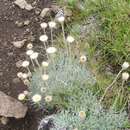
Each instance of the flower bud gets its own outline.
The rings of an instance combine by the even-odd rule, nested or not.
[[[122,75],[122,80],[127,81],[129,78],[129,73],[125,72],[123,72]]]
[[[124,62],[122,65],[122,69],[124,70],[128,68],[130,66],[128,62]]]

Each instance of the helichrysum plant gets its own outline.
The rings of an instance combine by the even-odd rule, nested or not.
[[[47,59],[39,63],[39,53],[34,51],[32,45],[28,45],[26,54],[31,59],[23,61],[22,66],[26,69],[26,73],[20,72],[16,75],[22,80],[23,80],[24,84],[28,86],[30,92],[24,92],[18,95],[18,99],[22,101],[28,99],[30,96],[32,103],[40,105],[40,107],[48,109],[51,105],[53,106],[58,105],[58,107],[62,107],[62,110],[53,116],[52,117],[52,125],[49,130],[118,130],[122,128],[125,123],[126,116],[125,113],[121,112],[116,113],[113,109],[107,110],[103,109],[100,103],[97,99],[95,95],[90,91],[93,86],[96,82],[95,78],[92,74],[86,67],[87,57],[84,55],[80,55],[80,54],[75,57],[73,53],[75,50],[71,47],[77,42],[74,37],[70,35],[66,36],[64,29],[64,20],[65,20],[64,16],[60,16],[56,19],[61,25],[63,37],[63,41],[65,49],[59,49],[55,47],[54,36],[54,32],[56,28],[57,23],[54,21],[50,21],[48,24],[44,22],[40,25],[45,33],[38,38],[42,42],[46,52],[45,55]],[[51,32],[50,44],[48,46],[49,38],[46,34],[46,29],[48,25]],[[38,130],[44,129],[44,118],[39,125]],[[127,73],[123,74],[123,79],[128,77]],[[33,65],[30,70],[30,64]],[[32,70],[33,67],[33,72]]]
[[[92,94],[93,93],[89,90],[84,88],[84,86],[80,87],[78,85],[77,91],[72,96],[69,100],[69,105],[67,110],[64,110],[57,114],[50,117],[50,119],[52,122],[51,127],[50,125],[50,130],[121,130],[126,122],[126,113],[124,112],[119,112],[117,113],[111,109],[109,110],[107,110],[103,109],[101,105],[96,98],[96,96]],[[44,118],[39,125],[39,130],[44,130],[43,127],[45,122]],[[50,121],[48,119],[48,121],[46,123]]]

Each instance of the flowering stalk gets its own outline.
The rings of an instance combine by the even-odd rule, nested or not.
[[[123,73],[121,72],[125,70],[130,66],[128,62],[124,62],[122,65],[122,68],[117,75],[111,84],[106,88],[104,93],[100,100],[100,102],[103,101],[104,98],[108,90],[114,88],[112,87],[113,85],[117,80],[120,74],[122,73],[122,79],[123,81],[127,81],[129,77],[129,74],[125,72],[126,73]]]
[[[38,59],[36,57],[35,61],[38,67],[40,68],[40,65]]]
[[[112,87],[117,80],[119,76],[122,72],[124,69],[121,69],[113,81],[105,90],[103,95],[100,100],[101,103],[104,99],[105,97],[105,96],[109,90],[113,88],[114,87]]]
[[[112,106],[112,109],[116,108],[116,104],[117,104],[119,97],[120,99],[121,91],[123,93],[124,88],[123,88],[125,81],[123,79],[121,87],[118,92],[117,96]]]
[[[56,28],[56,23],[53,21],[52,21],[48,23],[51,31],[51,37],[52,47],[53,45],[53,28]]]
[[[53,45],[53,29],[51,27],[51,37],[52,47]]]
[[[36,68],[34,63],[32,59],[31,58],[31,62],[35,71],[36,71]]]
[[[64,27],[64,23],[61,23],[62,31],[63,35],[64,43],[66,42],[65,35]]]

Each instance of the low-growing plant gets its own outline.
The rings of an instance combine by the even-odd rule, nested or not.
[[[127,120],[125,112],[119,111],[118,113],[112,108],[116,107],[111,107],[107,110],[102,107],[101,102],[98,101],[95,93],[92,92],[92,88],[96,82],[96,79],[86,66],[85,62],[86,64],[87,59],[86,55],[79,53],[73,49],[74,45],[78,42],[70,35],[66,37],[64,30],[64,20],[65,20],[64,16],[61,16],[56,19],[61,25],[62,30],[62,34],[64,46],[65,49],[57,49],[54,44],[55,44],[54,37],[54,31],[56,28],[57,23],[54,21],[52,21],[47,24],[41,24],[41,26],[44,30],[44,34],[40,36],[39,40],[43,43],[46,53],[45,53],[47,60],[43,60],[41,64],[39,61],[39,53],[33,51],[33,48],[27,50],[26,54],[30,57],[30,61],[25,61],[21,64],[29,72],[25,73],[21,73],[23,72],[18,73],[18,77],[29,87],[30,94],[23,92],[22,97],[18,99],[23,100],[27,96],[31,99],[34,104],[38,104],[41,108],[48,109],[52,107],[57,106],[61,109],[52,117],[53,121],[53,125],[49,130],[59,130],[63,129],[74,130],[78,129],[79,130],[83,130],[87,129],[92,130],[120,130],[123,126]],[[48,37],[46,34],[46,28],[48,24],[51,32],[50,45],[48,45]],[[42,120],[38,129],[44,129],[43,125],[44,121]],[[31,61],[34,71],[32,73],[29,67]],[[128,75],[122,77],[128,79]],[[129,67],[129,64],[126,65]]]
[[[84,86],[78,89],[77,93],[74,93],[69,100],[69,102],[68,109],[63,111],[63,109],[60,113],[53,115],[52,116],[50,119],[52,121],[52,125],[50,126],[50,130],[59,130],[63,129],[72,130],[84,130],[88,129],[93,130],[118,130],[122,129],[127,121],[126,118],[126,113],[124,112],[118,112],[118,113],[112,110],[113,109],[107,110],[103,109],[101,105],[96,98],[95,95],[91,94],[93,93],[87,89],[84,88]],[[43,126],[44,118],[39,125],[39,130],[42,130]]]

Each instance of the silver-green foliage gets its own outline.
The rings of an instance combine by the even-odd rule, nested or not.
[[[69,108],[67,111],[63,111],[53,117],[54,127],[51,128],[51,130],[60,130],[64,128],[65,128],[68,130],[72,130],[75,128],[77,128],[79,130],[121,130],[121,127],[122,129],[124,125],[126,120],[126,113],[124,112],[119,112],[117,113],[113,110],[112,109],[108,110],[104,110],[94,95],[88,90],[84,91],[85,90],[78,92],[83,96],[79,97],[79,95],[73,97],[73,101],[71,98],[70,101]],[[83,120],[80,120],[79,113],[81,111],[85,111],[86,113],[86,118],[83,122]],[[83,92],[82,94],[80,93]]]
[[[53,91],[57,89],[57,90],[62,89],[66,89],[68,90],[72,88],[74,83],[76,82],[80,82],[80,84],[88,84],[88,87],[91,83],[91,85],[95,83],[95,79],[92,75],[89,70],[88,70],[84,67],[80,65],[79,60],[80,59],[69,58],[71,57],[66,57],[64,54],[60,53],[59,55],[51,58],[51,61],[49,65],[47,71],[48,69],[49,78],[47,82],[43,81],[41,77],[42,73],[42,67],[35,72],[33,74],[31,81],[31,85],[30,90],[32,94],[36,94],[37,93],[43,95],[44,95],[44,92],[41,91],[43,87],[47,89],[46,93],[50,93],[53,94]]]

